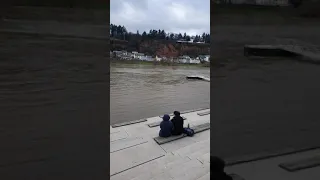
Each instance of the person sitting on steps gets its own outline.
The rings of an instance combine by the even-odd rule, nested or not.
[[[160,129],[159,136],[162,137],[169,137],[172,135],[171,131],[172,133],[173,126],[172,122],[170,120],[170,116],[166,114],[163,116],[163,120],[160,124]]]
[[[182,117],[180,116],[180,112],[176,111],[173,112],[174,116],[171,121],[173,125],[173,128],[172,135],[180,135],[184,132],[184,128],[183,127],[184,121]]]

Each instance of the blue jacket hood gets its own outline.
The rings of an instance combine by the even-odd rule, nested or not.
[[[166,114],[163,116],[163,120],[165,121],[169,121],[170,120],[170,116]]]

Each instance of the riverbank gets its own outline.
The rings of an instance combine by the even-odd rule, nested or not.
[[[161,62],[148,61],[132,60],[122,60],[112,59],[111,57],[110,64],[110,65],[114,66],[119,65],[141,65],[158,66],[168,66],[185,67],[193,67],[206,68],[210,68],[210,64],[193,64],[179,63]]]

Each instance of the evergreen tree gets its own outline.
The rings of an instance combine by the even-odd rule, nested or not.
[[[148,38],[147,33],[144,31],[142,34],[142,39],[145,40]]]
[[[137,43],[142,40],[148,40],[146,39],[153,40],[179,40],[183,39],[187,41],[190,41],[191,39],[190,35],[186,34],[188,33],[183,33],[183,35],[180,33],[176,34],[172,33],[166,33],[165,30],[161,29],[158,30],[150,29],[148,33],[145,31],[141,34],[140,34],[138,29],[136,33],[136,34],[127,31],[126,27],[122,25],[123,26],[120,25],[110,24],[110,37],[123,40],[130,41],[135,41],[131,43]],[[203,33],[202,35],[198,35],[192,36],[193,42],[199,42],[201,41],[206,43],[210,43],[210,34]]]
[[[174,34],[172,32],[170,35],[170,40],[174,40]]]
[[[203,33],[202,36],[202,42],[205,41],[206,35],[206,33]]]
[[[164,30],[161,30],[160,35],[160,39],[166,39],[166,34]]]
[[[186,35],[186,41],[190,41],[191,39],[189,35]]]

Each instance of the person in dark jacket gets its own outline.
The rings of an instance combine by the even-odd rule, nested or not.
[[[233,178],[224,172],[225,164],[225,162],[220,158],[215,156],[211,156],[210,159],[210,179],[219,180],[233,180]]]
[[[163,116],[163,120],[160,124],[160,129],[159,136],[162,137],[168,137],[172,135],[173,124],[172,123],[170,120],[170,116],[166,114]]]
[[[171,121],[173,124],[173,128],[172,135],[178,135],[182,134],[184,129],[183,126],[184,121],[182,117],[180,116],[180,112],[176,111],[174,111],[174,116]]]

